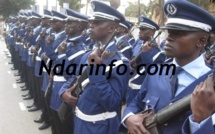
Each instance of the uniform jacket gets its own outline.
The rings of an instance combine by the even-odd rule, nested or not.
[[[105,73],[105,75],[102,75],[102,70],[99,70],[99,71],[98,75],[92,75],[96,73],[95,72],[91,75],[89,75],[90,67],[87,67],[87,71],[89,79],[89,83],[85,84],[87,85],[83,87],[83,92],[78,100],[77,105],[80,111],[81,111],[85,114],[90,115],[94,115],[103,113],[108,111],[109,112],[117,112],[117,116],[116,116],[112,118],[100,121],[92,122],[85,121],[75,116],[74,122],[75,126],[74,131],[75,134],[109,134],[113,134],[117,133],[118,129],[116,126],[119,125],[120,116],[121,112],[121,108],[123,97],[125,93],[129,76],[129,64],[127,58],[124,57],[121,53],[117,52],[117,54],[111,58],[107,59],[103,62],[106,65],[110,64],[113,59],[117,60],[115,64],[117,65],[117,63],[124,64],[127,68],[126,73],[123,75],[118,75],[116,72],[116,66],[112,71],[111,76],[108,80],[107,78],[108,72]],[[111,42],[107,48],[111,51],[117,51],[117,49],[114,42]],[[87,56],[84,55],[83,58],[85,58],[85,62],[80,64],[84,64],[87,63]]]

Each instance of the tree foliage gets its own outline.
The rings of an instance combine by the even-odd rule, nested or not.
[[[33,0],[0,0],[0,15],[1,15],[6,18],[11,14],[16,14],[22,9],[30,9],[30,5],[34,4],[36,2]]]
[[[210,0],[187,0],[189,1],[207,10],[209,5],[211,4]]]
[[[120,0],[104,0],[102,1],[106,1],[110,2],[110,4],[113,8],[117,9],[120,5],[121,4]]]
[[[63,6],[63,3],[69,3],[69,8],[70,8],[74,10],[79,11],[81,7],[82,9],[83,5],[82,5],[80,0],[58,0],[60,5]]]
[[[151,13],[150,8],[149,9],[147,5],[146,7],[146,5],[142,3],[139,5],[138,2],[129,2],[129,6],[125,9],[125,16],[135,17],[139,17],[139,11],[138,10],[140,5],[140,15],[144,15],[150,17],[151,17]]]

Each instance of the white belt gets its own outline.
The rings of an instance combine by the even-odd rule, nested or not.
[[[63,77],[65,76],[57,76],[55,75],[53,79],[53,81],[59,82],[63,82],[68,81]]]
[[[76,116],[82,120],[90,122],[93,122],[100,121],[112,118],[116,116],[118,114],[115,112],[107,112],[95,115],[87,115],[82,112],[77,108],[79,107],[76,107],[75,112]]]
[[[36,61],[41,61],[41,58],[37,56],[36,57]]]
[[[16,42],[15,44],[17,45],[21,45],[21,42]]]
[[[85,79],[81,84],[83,89],[89,82],[89,78]]]
[[[72,55],[68,58],[69,60],[70,61],[77,57],[78,56],[85,53],[85,51],[83,50],[81,51],[80,51]]]
[[[119,51],[122,52],[123,52],[131,48],[131,46],[127,46],[121,50]]]
[[[39,51],[38,49],[38,54],[41,52],[42,48],[40,47]]]
[[[33,55],[33,52],[32,54],[30,50],[28,50],[28,55]]]
[[[140,90],[141,86],[141,85],[136,84],[129,82],[129,87],[134,90]]]

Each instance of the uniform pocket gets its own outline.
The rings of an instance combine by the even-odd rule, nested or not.
[[[157,104],[157,103],[159,99],[159,97],[153,96],[149,94],[146,94],[146,95],[142,101],[143,102],[147,105],[145,106],[148,106],[153,109],[154,109]]]

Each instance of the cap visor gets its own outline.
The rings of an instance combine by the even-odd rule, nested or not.
[[[169,29],[174,30],[190,31],[203,31],[203,30],[196,28],[188,26],[176,24],[168,24],[163,27],[160,27],[160,29],[167,30]]]

